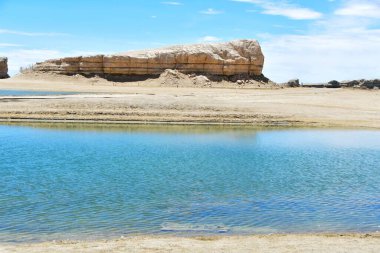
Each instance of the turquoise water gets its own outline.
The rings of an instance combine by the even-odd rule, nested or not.
[[[43,91],[39,91],[21,90],[0,90],[0,96],[36,96],[55,95],[67,95],[78,94],[74,92],[59,92]]]
[[[0,241],[36,241],[57,239],[102,238],[132,234],[174,233],[179,234],[236,234],[301,232],[371,232],[380,230],[380,131],[351,130],[256,130],[187,128],[183,131],[177,128],[151,129],[144,127],[109,129],[105,128],[81,129],[74,127],[66,128],[39,128],[23,126],[0,126]]]

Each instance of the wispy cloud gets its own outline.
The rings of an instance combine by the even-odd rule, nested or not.
[[[254,4],[259,6],[263,9],[261,13],[269,15],[274,15],[288,17],[286,18],[297,20],[307,20],[320,19],[323,15],[323,14],[314,10],[308,8],[302,7],[289,3],[285,1],[277,2],[272,1],[254,0],[233,0],[231,1],[238,2]]]
[[[214,8],[209,8],[206,10],[200,11],[201,14],[210,15],[215,15],[222,14],[223,12],[223,11],[212,9]]]
[[[380,73],[380,65],[377,63],[380,55],[380,33],[378,16],[380,12],[379,8],[380,0],[351,0],[347,1],[342,1],[338,9],[329,14],[325,14],[320,18],[311,22],[308,30],[299,33],[279,34],[260,34],[259,37],[266,59],[264,73],[275,81],[282,82],[292,78],[299,78],[305,82],[320,82],[332,80],[356,79],[365,78],[369,79],[374,78],[378,78],[378,73]],[[263,8],[269,8],[260,0],[234,0],[234,1],[254,3]]]
[[[282,82],[292,78],[299,78],[303,81],[310,82],[319,82],[333,80],[368,78],[377,78],[380,71],[380,67],[376,56],[379,52],[378,46],[380,43],[380,31],[364,31],[360,34],[344,34],[336,35],[327,33],[302,35],[289,35],[275,36],[263,40],[262,44],[267,60],[264,71],[272,79]]]
[[[8,43],[0,43],[0,47],[20,47],[23,45]]]
[[[355,79],[366,78],[366,79],[377,78],[380,71],[380,65],[377,63],[380,55],[380,29],[376,28],[377,19],[354,16],[346,16],[332,15],[321,20],[316,21],[311,24],[310,30],[299,34],[265,34],[260,38],[267,61],[264,70],[269,77],[281,82],[296,77],[306,82],[317,82],[333,80]]]
[[[305,8],[294,8],[290,7],[286,8],[270,7],[263,11],[264,14],[273,15],[283,16],[287,17],[291,19],[299,20],[318,19],[322,17],[322,14],[318,12]]]
[[[9,51],[0,51],[0,55],[8,57],[8,63],[9,71],[10,75],[18,74],[20,67],[26,67],[34,64],[40,62],[50,59],[54,59],[71,56],[88,55],[93,55],[100,54],[101,52],[91,51],[79,51],[79,50],[64,52],[58,50],[38,49],[20,49],[16,48]],[[102,52],[104,54],[111,53],[109,52]]]
[[[12,51],[2,52],[0,50],[0,55],[4,55],[4,56],[8,57],[8,66],[10,75],[14,75],[14,74],[18,73],[20,67],[26,67],[31,65],[37,62],[49,59],[62,57],[60,56],[64,55],[60,52],[55,50],[40,50],[34,49],[36,50],[13,49]]]
[[[56,36],[66,36],[70,35],[65,33],[47,32],[29,32],[13,30],[4,29],[0,29],[0,34],[7,34],[25,36],[32,36],[30,37],[37,36],[45,36],[49,37]]]
[[[161,4],[170,5],[179,6],[184,4],[180,2],[170,1],[164,1],[166,2],[161,2]]]
[[[341,8],[335,11],[336,16],[337,15],[344,16],[353,16],[369,18],[380,18],[380,1],[375,0],[373,1],[367,1],[359,0],[361,1],[354,0],[356,1],[349,1]]]
[[[217,42],[222,40],[223,39],[213,36],[206,36],[201,38],[200,37],[199,42],[207,42],[205,43],[210,42]]]

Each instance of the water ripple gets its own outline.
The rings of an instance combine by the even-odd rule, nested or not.
[[[238,130],[233,136],[223,133],[188,133],[122,132],[61,130],[20,127],[0,126],[0,241],[21,241],[90,238],[100,238],[139,233],[181,233],[202,234],[225,233],[231,234],[305,232],[370,232],[380,230],[380,131],[314,130],[259,131],[249,134],[245,132],[240,139]]]

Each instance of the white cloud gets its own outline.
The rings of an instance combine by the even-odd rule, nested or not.
[[[0,43],[0,47],[20,47],[23,45],[8,43]]]
[[[322,18],[323,14],[314,10],[307,8],[297,6],[283,1],[279,2],[270,1],[256,0],[231,0],[237,2],[249,3],[254,4],[259,6],[263,9],[261,13],[269,15],[274,15],[288,17],[286,18],[297,20],[309,20],[318,19]]]
[[[221,14],[224,12],[222,11],[216,10],[212,8],[209,8],[209,9],[201,11],[199,12],[206,15],[216,15]]]
[[[359,79],[364,78],[368,79],[379,78],[380,66],[378,62],[380,58],[380,33],[378,17],[380,13],[380,0],[358,0],[342,1],[341,8],[331,14],[318,14],[312,15],[313,11],[306,8],[291,5],[286,1],[240,0],[231,1],[251,3],[263,8],[263,13],[276,15],[283,15],[293,19],[302,19],[311,18],[315,19],[305,31],[300,31],[288,34],[259,34],[258,37],[261,43],[266,59],[263,73],[277,82],[284,82],[293,78],[299,78],[304,82],[323,82],[333,80]]]
[[[63,36],[67,36],[68,34],[63,33],[47,32],[49,33],[35,32],[28,32],[13,30],[4,29],[0,29],[0,34],[9,34],[13,35],[28,36]]]
[[[184,5],[182,3],[173,1],[168,1],[166,2],[161,2],[161,4],[170,5],[179,6],[180,5]]]
[[[359,1],[355,0],[357,1],[349,1],[341,8],[335,11],[336,16],[337,15],[346,16],[353,16],[369,18],[380,18],[380,1],[362,1],[364,0]]]
[[[262,39],[262,45],[266,60],[264,71],[267,76],[272,79],[279,82],[283,82],[293,78],[299,78],[303,81],[308,82],[319,82],[333,80],[341,80],[367,78],[365,79],[379,78],[380,66],[378,62],[380,58],[380,29],[369,29],[365,22],[361,23],[357,20],[342,20],[333,18],[321,23],[314,24],[312,31],[306,33],[302,35],[287,34],[283,35],[270,35],[266,34]]]
[[[219,38],[214,36],[206,36],[201,38],[200,37],[199,42],[217,42],[223,40]]]
[[[80,55],[94,55],[99,54],[99,52],[81,51],[77,51],[63,52],[56,50],[33,49],[29,50],[23,49],[18,49],[16,50],[14,49],[10,51],[3,51],[5,52],[0,51],[0,55],[8,58],[8,62],[9,74],[11,75],[18,74],[20,67],[27,67],[32,65],[38,62],[41,62],[49,59],[53,59],[71,56]]]
[[[267,8],[262,12],[263,14],[274,15],[283,16],[287,17],[291,19],[300,20],[314,19],[318,19],[322,17],[322,14],[318,12],[305,8],[290,8],[292,7],[284,8],[278,8],[273,6],[269,8]]]
[[[39,61],[42,61],[47,59],[58,58],[62,56],[62,55],[63,54],[58,51],[52,50],[26,50],[20,49],[22,50],[14,50],[6,52],[0,52],[0,56],[1,55],[8,57],[8,63],[9,73],[12,75],[18,73],[20,67],[26,67],[31,65]]]

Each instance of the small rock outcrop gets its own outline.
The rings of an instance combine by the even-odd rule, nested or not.
[[[74,75],[79,74],[88,75],[111,76],[157,76],[163,73],[168,69],[177,70],[182,73],[187,74],[195,73],[219,76],[234,76],[238,75],[255,76],[261,76],[264,63],[264,57],[259,43],[255,40],[240,40],[232,42],[209,44],[201,44],[176,46],[153,50],[138,51],[134,51],[112,55],[81,56],[50,60],[36,64],[31,71],[44,72],[50,72],[68,75]]]
[[[380,79],[376,79],[372,80],[361,80],[361,83],[359,85],[364,88],[373,89],[378,88],[376,89],[380,88]]]
[[[342,82],[332,81],[328,83],[331,84],[332,82],[336,82],[333,84],[335,84],[333,88],[346,87],[352,88],[371,89],[379,89],[380,87],[380,79],[374,79],[370,80],[363,79],[359,80],[343,81]]]
[[[333,80],[329,82],[324,86],[327,88],[340,88],[342,87],[340,82],[336,81],[337,80]]]
[[[10,78],[9,77],[8,72],[8,59],[4,57],[0,57],[0,79]]]
[[[285,84],[289,87],[300,87],[300,80],[298,79],[291,79],[293,80],[290,80]]]
[[[341,84],[344,87],[352,87],[359,86],[360,82],[361,81],[355,80],[344,80],[346,81],[342,81]]]
[[[282,84],[288,87],[300,87],[298,86],[309,88],[349,88],[370,89],[380,89],[380,79],[376,79],[368,80],[364,79],[358,80],[349,80],[338,82],[340,81],[334,80],[333,80],[327,83],[308,83],[300,85],[300,83],[298,79],[293,79],[295,80],[291,80],[286,83]]]

